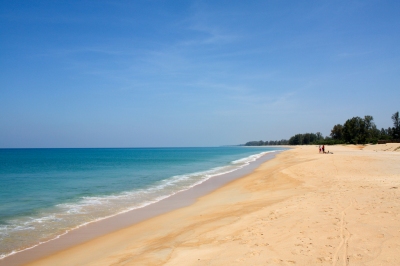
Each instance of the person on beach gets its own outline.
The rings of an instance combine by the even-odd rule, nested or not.
[[[323,144],[322,147],[322,152],[325,153],[325,148]]]
[[[321,153],[321,145],[319,145],[319,153]]]

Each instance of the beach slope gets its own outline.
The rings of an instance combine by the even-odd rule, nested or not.
[[[331,154],[318,154],[318,147],[312,146],[297,147],[279,154],[275,159],[267,161],[251,174],[230,183],[199,199],[192,205],[163,214],[127,228],[103,236],[34,262],[29,265],[400,265],[400,151],[399,144],[388,144],[390,148],[379,145],[367,146],[335,146],[326,148]]]

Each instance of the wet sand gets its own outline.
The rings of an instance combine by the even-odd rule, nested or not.
[[[28,265],[400,265],[400,143],[382,145],[360,146],[339,146],[325,147],[331,154],[319,154],[316,146],[302,146],[280,153],[273,159],[265,162],[251,173],[199,198],[191,205],[179,208],[80,244],[33,262]]]
[[[19,252],[0,261],[0,266],[5,265],[22,265],[56,253],[96,238],[141,222],[153,217],[169,212],[176,209],[191,205],[199,198],[234,180],[244,176],[250,173],[264,162],[271,159],[282,150],[279,147],[279,151],[266,154],[257,160],[242,168],[233,172],[216,176],[190,189],[178,193],[172,196],[151,205],[124,213],[102,220],[88,224],[71,231],[66,234],[30,249]]]

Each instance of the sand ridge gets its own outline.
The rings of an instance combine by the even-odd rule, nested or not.
[[[385,151],[391,151],[400,152],[400,143],[386,143],[388,144],[373,145],[369,145],[361,146],[361,149],[366,150],[370,150],[378,152]]]
[[[281,153],[274,159],[263,164],[251,174],[233,182],[199,199],[193,205],[170,212],[66,250],[33,263],[30,265],[400,265],[400,155],[395,145],[389,150],[381,145],[361,146],[327,146],[333,154],[319,154],[316,146],[303,146]]]

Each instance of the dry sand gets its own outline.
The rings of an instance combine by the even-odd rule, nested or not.
[[[400,143],[395,144],[362,146],[334,146],[325,148],[334,154],[318,154],[318,147],[308,146],[300,147],[281,153],[276,158],[265,163],[251,174],[233,182],[199,199],[193,205],[176,210],[63,251],[36,262],[31,265],[400,265],[400,147]]]

